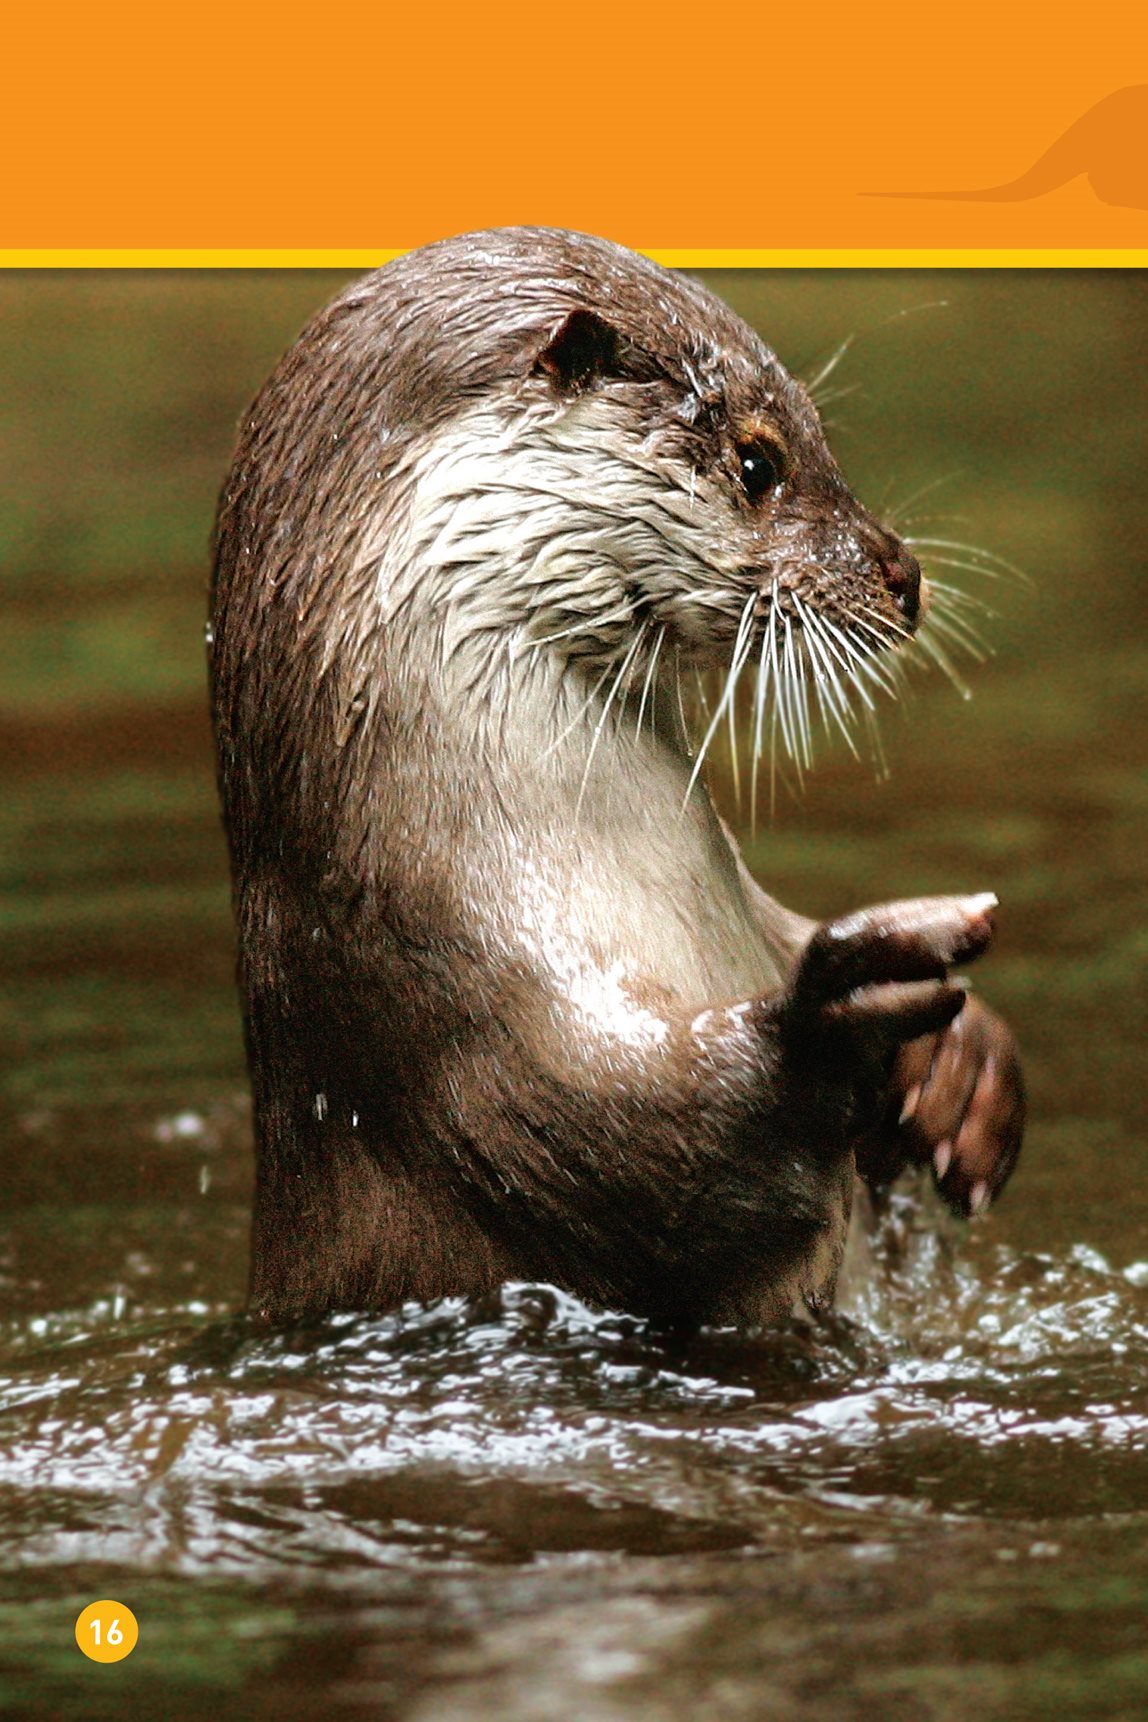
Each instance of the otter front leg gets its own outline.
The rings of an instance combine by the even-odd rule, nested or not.
[[[1003,1190],[1019,1155],[1025,1122],[1025,1092],[1018,1047],[1010,1027],[972,995],[950,1024],[937,1034],[926,1034],[898,1047],[893,1059],[881,1119],[854,1141],[858,1172],[876,1191],[889,1185],[909,1163],[931,1164],[942,1196],[957,1213],[979,1213]],[[726,824],[719,822],[735,859],[746,901],[775,956],[779,971],[790,973],[817,932],[816,924],[774,902],[749,873]],[[915,905],[894,905],[894,913],[910,912]]]
[[[1011,1028],[977,998],[971,996],[958,1016],[940,1034],[924,1036],[901,1047],[894,1062],[887,1115],[880,1126],[857,1145],[858,1171],[877,1189],[891,1182],[906,1164],[931,1164],[938,1188],[948,1204],[959,1214],[979,1214],[1002,1192],[1019,1155],[1025,1122],[1026,1098],[1018,1047]]]
[[[768,1074],[765,1106],[746,1120],[750,1127],[721,1176],[689,1195],[696,1248],[706,1221],[740,1212],[743,1227],[756,1194],[756,1221],[724,1253],[731,1272],[718,1289],[715,1257],[710,1257],[711,1302],[703,1320],[770,1320],[798,1302],[824,1307],[832,1297],[848,1216],[854,1169],[853,1146],[860,1132],[874,1125],[888,1091],[890,1069],[904,1044],[942,1037],[965,1004],[965,991],[946,976],[950,964],[974,959],[992,939],[992,897],[919,900],[872,908],[815,929],[782,992],[698,1018],[694,1032],[713,1041],[709,1058],[716,1067],[725,1050],[728,1069],[738,1027],[754,1030]],[[723,1020],[730,1044],[723,1048]]]
[[[854,1141],[878,1116],[900,1046],[946,1029],[966,997],[946,976],[950,963],[975,958],[991,938],[989,897],[890,904],[814,929],[782,989],[666,1021],[657,1037],[603,1039],[611,1054],[585,1075],[562,1065],[553,1041],[539,1037],[535,994],[504,987],[496,1013],[402,1039],[413,1060],[373,1105],[365,1071],[357,1134],[400,1193],[374,1200],[379,1223],[358,1226],[365,1253],[354,1278],[358,1302],[385,1305],[407,1296],[480,1293],[499,1277],[553,1280],[585,1298],[675,1324],[767,1322],[784,1317],[798,1302],[824,1307],[831,1299],[854,1186]],[[407,1107],[392,1138],[382,1130],[397,1112],[394,1095]],[[364,1202],[351,1204],[357,1217],[373,1212]]]

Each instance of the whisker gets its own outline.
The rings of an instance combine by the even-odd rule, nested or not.
[[[948,614],[952,610],[971,610],[986,618],[995,619],[1000,613],[978,595],[969,593],[949,583],[930,578],[929,583],[930,590],[934,597],[934,604],[930,610],[930,616],[936,609]]]
[[[895,526],[907,526],[912,518],[910,511],[916,505],[938,489],[952,482],[959,475],[959,471],[955,470],[932,479],[921,485],[901,501],[894,503],[891,499],[886,510],[890,522]]]
[[[934,566],[972,574],[978,578],[990,581],[1009,581],[1015,577],[1008,571],[977,563],[966,558],[946,555],[934,551],[926,553],[930,571]],[[930,586],[935,584],[930,573],[929,580]]]
[[[742,613],[729,670],[726,676],[723,690],[698,751],[682,802],[682,812],[684,812],[705,761],[709,746],[728,704],[732,699],[752,641],[752,612],[757,600],[757,594],[753,593],[747,601]]]
[[[797,594],[793,594],[793,603],[802,625],[805,644],[814,668],[814,685],[826,734],[831,733],[831,718],[836,725],[853,755],[857,758],[857,749],[845,717],[852,714],[820,633],[819,619],[803,605]]]
[[[806,703],[806,688],[797,659],[793,629],[789,616],[784,614],[783,621],[785,639],[784,651],[790,708],[795,745],[792,757],[800,781],[804,770],[810,769],[812,763],[809,750],[808,711]]]
[[[929,561],[960,568],[990,578],[1011,577],[1027,587],[1032,585],[1031,577],[1022,569],[985,547],[947,538],[916,534],[906,540],[914,550],[922,549],[927,552]],[[964,560],[956,561],[937,554],[937,552],[953,552]]]
[[[614,681],[606,698],[594,729],[592,740],[584,768],[574,811],[573,824],[577,825],[581,807],[598,744],[606,721],[623,680],[630,669],[644,637],[647,625],[643,623],[636,632],[633,640],[621,663]]]
[[[850,613],[850,622],[869,633],[883,650],[898,641],[906,642],[914,638],[911,629],[883,615],[874,619],[873,613],[863,608],[854,608]]]
[[[684,707],[681,678],[680,646],[675,645],[675,678],[677,705],[682,743],[688,753],[692,754],[690,732]]]
[[[776,585],[771,595],[759,652],[754,701],[754,719],[751,780],[751,832],[756,834],[757,786],[761,757],[761,748],[765,700],[770,680],[770,665],[767,655],[773,635],[775,620],[775,603]]]
[[[776,766],[776,737],[779,729],[785,753],[792,759],[796,754],[789,708],[788,676],[784,662],[784,615],[776,601],[774,627],[771,637],[771,661],[774,672],[775,695],[773,711],[773,728],[771,742],[771,770]],[[783,642],[779,647],[779,634]],[[782,627],[776,626],[779,620]]]
[[[796,653],[798,661],[800,694],[807,763],[812,769],[813,757],[814,730],[810,690],[814,682],[813,662],[804,634],[795,627]]]
[[[906,654],[885,659],[885,666],[893,682],[895,690],[895,698],[900,701],[908,699],[912,693],[909,669],[911,658]]]
[[[818,394],[816,398],[816,406],[824,424],[828,422],[825,418],[825,409],[832,403],[857,393],[863,387],[859,381],[847,384],[843,384]]]
[[[805,386],[809,394],[816,402],[818,389],[829,379],[853,344],[855,336],[851,334],[843,340],[813,377],[805,380]]]
[[[731,689],[727,707],[727,716],[731,770],[736,805],[740,812],[741,790],[737,738],[735,691],[737,681],[749,652],[753,625],[754,613],[759,595],[754,591],[748,598],[740,620],[731,665],[737,665],[734,671],[735,687]]]
[[[666,627],[664,623],[659,629],[648,662],[638,709],[636,725],[636,736],[640,739],[644,714],[648,698],[655,679],[658,658],[666,633]],[[651,704],[651,738],[655,735],[654,722],[655,724],[654,709]]]
[[[770,725],[770,817],[774,819],[776,812],[776,789],[778,772],[777,743],[779,728],[785,743],[785,724],[781,670],[778,652],[778,646],[780,607],[778,599],[778,585],[776,579],[772,584],[769,640],[770,650],[770,663],[774,692]]]
[[[851,658],[855,675],[863,676],[886,694],[895,697],[896,689],[889,667],[891,659],[878,655],[868,643],[862,643],[842,633],[843,643]],[[880,650],[888,649],[890,641],[855,612],[850,618],[851,624],[862,628],[873,636]],[[911,637],[905,634],[906,641]]]
[[[887,780],[889,776],[889,769],[885,753],[876,712],[867,708],[863,715],[869,744],[876,774],[880,780]]]
[[[939,667],[963,699],[968,700],[972,697],[971,691],[956,669],[944,648],[931,634],[923,633],[919,638],[919,649]]]
[[[928,630],[930,634],[939,633],[954,645],[963,648],[976,662],[984,662],[992,653],[992,649],[971,626],[960,617],[935,613],[930,620]]]
[[[584,621],[579,621],[568,628],[544,638],[530,642],[532,649],[538,650],[546,646],[558,643],[580,632],[584,632],[586,625]],[[628,603],[622,607],[601,617],[595,617],[595,627],[599,628],[615,622],[630,622],[633,617],[633,606]]]
[[[569,723],[539,756],[539,763],[548,758],[575,729],[592,705],[614,666],[612,662],[607,664],[602,674]]]
[[[824,630],[824,643],[867,708],[873,710],[873,699],[857,677],[856,667],[859,656],[858,649],[839,625],[826,617],[821,617]]]

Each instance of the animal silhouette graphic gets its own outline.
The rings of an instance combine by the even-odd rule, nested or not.
[[[1096,196],[1109,205],[1148,210],[1148,84],[1137,84],[1116,90],[1092,106],[1050,146],[1028,171],[1012,181],[996,186],[974,190],[874,192],[862,195],[960,201],[1011,202],[1041,197],[1085,173]]]

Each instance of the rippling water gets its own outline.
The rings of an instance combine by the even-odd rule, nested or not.
[[[453,1302],[381,1316],[339,1315],[291,1332],[267,1333],[204,1303],[142,1305],[132,1295],[11,1323],[6,1334],[6,1442],[0,1470],[0,1535],[9,1648],[35,1681],[11,1680],[12,1696],[81,1704],[59,1635],[89,1593],[122,1596],[141,1616],[154,1653],[126,1687],[142,1705],[162,1686],[165,1714],[197,1714],[207,1690],[228,1689],[258,1714],[294,1713],[293,1662],[319,1639],[322,1713],[384,1713],[400,1696],[412,1715],[660,1715],[718,1680],[736,1694],[722,1714],[756,1714],[766,1700],[832,1717],[877,1702],[894,1715],[968,1715],[971,1691],[989,1714],[1045,1715],[1054,1695],[1070,1715],[1135,1714],[1144,1686],[1148,1263],[1117,1273],[1089,1251],[1026,1256],[988,1240],[960,1248],[921,1227],[920,1204],[904,1197],[887,1219],[865,1305],[827,1331],[716,1332],[673,1343],[628,1316],[596,1313],[546,1287],[512,1286],[481,1308]],[[187,1679],[169,1691],[173,1643],[202,1609]],[[1081,1659],[1098,1667],[1103,1698],[1082,1689]]]
[[[860,325],[875,352],[842,454],[870,500],[890,472],[904,496],[964,459],[952,486],[980,538],[1033,570],[1038,595],[1003,594],[999,659],[977,671],[971,708],[934,686],[888,731],[890,782],[833,757],[752,848],[755,867],[784,899],[816,913],[917,890],[996,888],[1004,901],[1002,938],[977,980],[1021,1030],[1034,1098],[1027,1156],[1000,1211],[967,1228],[940,1214],[927,1191],[899,1192],[846,1307],[828,1328],[675,1338],[542,1287],[512,1286],[488,1303],[337,1316],[290,1331],[260,1331],[242,1316],[250,1153],[224,877],[201,692],[202,542],[233,416],[290,329],[330,287],[305,277],[0,280],[8,383],[0,440],[17,480],[3,501],[7,627],[0,649],[0,838],[6,895],[3,1132],[7,1209],[0,1249],[0,1709],[15,1716],[533,1718],[1136,1718],[1148,1712],[1148,1209],[1144,1166],[1145,790],[1148,743],[1142,488],[1144,298],[1130,277],[789,277],[752,291],[763,324],[794,363]],[[76,1613],[101,1595],[121,1599],[140,1617],[140,1647],[113,1669],[83,1662],[71,1638]],[[940,326],[883,320],[939,296],[951,300]]]

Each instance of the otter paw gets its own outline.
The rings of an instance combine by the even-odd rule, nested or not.
[[[1003,1189],[1019,1155],[1027,1106],[1016,1038],[1005,1023],[977,999],[970,997],[961,1013],[939,1033],[905,1045],[897,1056],[893,1083],[901,1098],[899,1129],[907,1158],[932,1165],[937,1186],[948,1204],[958,1213],[973,1215],[983,1212]]]
[[[963,1007],[966,990],[947,979],[950,964],[970,961],[984,950],[992,938],[995,897],[985,894],[979,896],[920,899],[873,907],[818,927],[800,958],[789,992],[789,1007],[795,1025],[806,1032],[815,1019],[825,1031],[853,1036],[880,1052],[945,1028]]]

